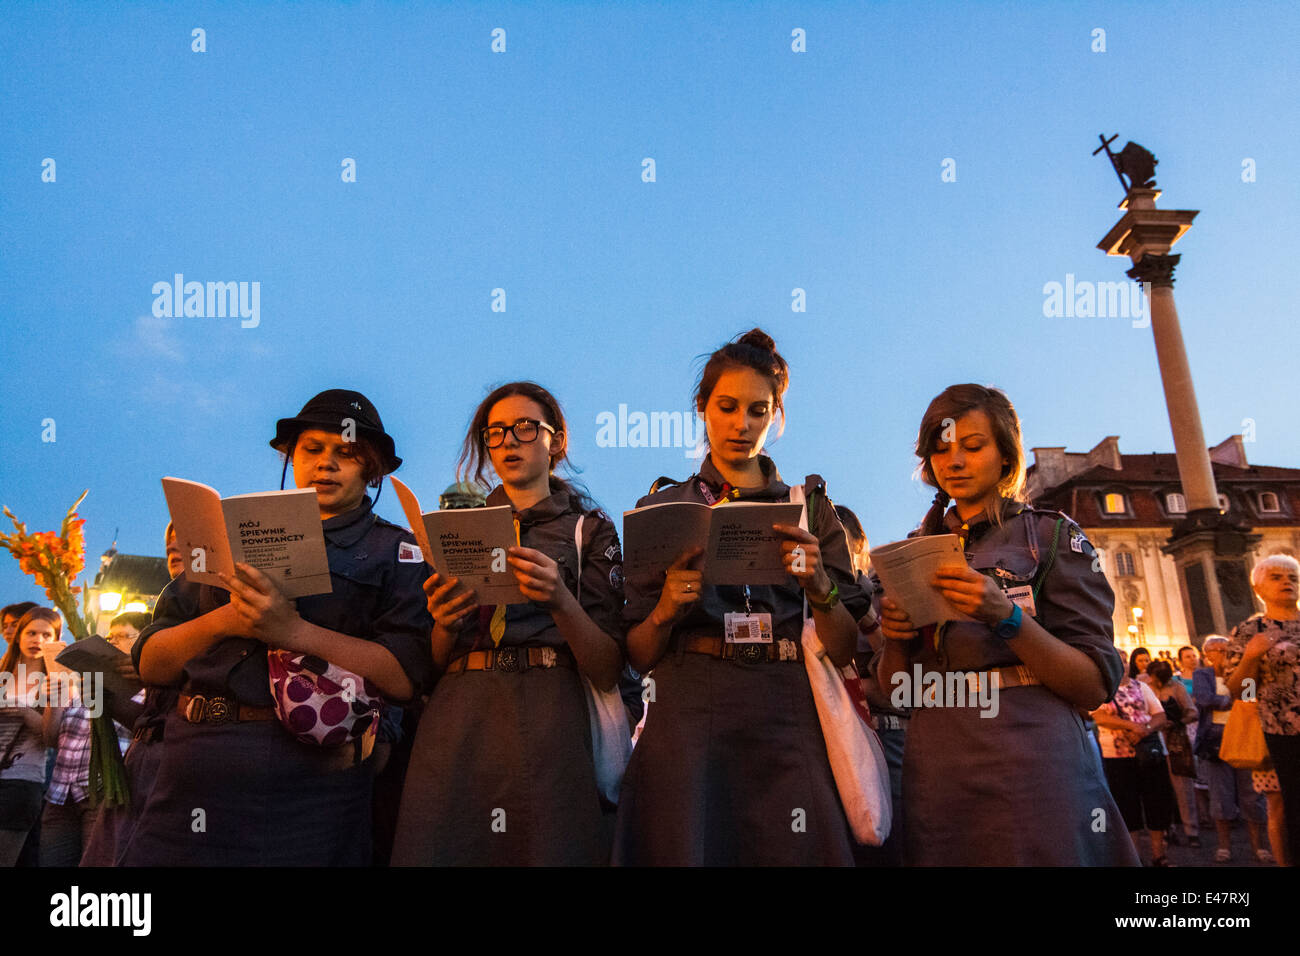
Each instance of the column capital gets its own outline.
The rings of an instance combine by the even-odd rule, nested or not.
[[[1153,287],[1174,287],[1174,271],[1181,257],[1180,254],[1172,254],[1162,255],[1147,253],[1131,268],[1126,271],[1126,275],[1138,282],[1149,283]]]

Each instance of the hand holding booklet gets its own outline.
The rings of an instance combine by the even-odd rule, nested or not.
[[[936,572],[943,567],[968,567],[957,535],[947,534],[911,538],[869,549],[872,568],[880,579],[884,594],[906,611],[913,625],[918,628],[954,620],[971,621],[971,617],[955,609],[931,583]]]
[[[506,560],[506,550],[517,545],[512,508],[506,506],[438,510],[422,514],[418,499],[400,479],[389,478],[425,560],[445,581],[456,577],[464,587],[473,589],[480,605],[529,603],[519,589],[517,581]]]
[[[163,489],[185,565],[185,579],[226,589],[220,574],[234,575],[236,562],[248,564],[267,575],[287,599],[332,592],[332,587],[319,508],[315,488],[296,489],[237,495],[222,499],[215,489],[197,482],[171,477],[162,478]]]
[[[693,546],[704,549],[700,565],[705,585],[763,585],[787,583],[790,575],[784,564],[781,546],[784,539],[773,530],[773,524],[799,525],[803,505],[781,502],[733,502],[713,508],[698,502],[667,502],[624,512],[624,571],[629,580],[648,581],[660,577],[682,551]]]

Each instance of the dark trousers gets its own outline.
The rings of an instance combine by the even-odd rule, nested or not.
[[[1265,733],[1265,740],[1277,774],[1286,818],[1287,840],[1289,863],[1293,866],[1300,865],[1300,735],[1278,735]]]
[[[70,800],[62,805],[45,802],[41,823],[40,862],[41,868],[54,867],[75,867],[79,865],[84,847],[88,842],[99,808],[92,808],[88,800],[75,803]]]

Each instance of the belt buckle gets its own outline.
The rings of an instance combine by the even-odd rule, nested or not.
[[[208,699],[206,718],[209,722],[218,724],[227,722],[233,719],[234,715],[228,701],[224,698],[218,697]]]
[[[186,707],[185,718],[188,722],[196,724],[203,721],[206,698],[202,695],[193,695]]]
[[[494,664],[495,669],[509,673],[517,673],[522,669],[518,647],[506,647],[498,650]]]
[[[746,643],[738,646],[736,653],[737,659],[744,663],[751,664],[755,664],[760,662],[766,658],[764,651],[765,645],[754,643]]]
[[[552,668],[556,666],[557,660],[555,648],[548,646],[541,647],[541,666],[548,668]]]

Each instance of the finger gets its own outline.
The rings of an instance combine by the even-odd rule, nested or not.
[[[551,558],[542,552],[535,549],[521,546],[514,546],[507,549],[507,554],[508,558],[515,557],[521,557],[532,563],[545,565],[555,563]]]
[[[511,568],[528,573],[535,573],[546,569],[546,566],[530,559],[520,556],[511,555],[507,557],[507,563]]]
[[[443,583],[439,574],[435,571],[424,581],[422,586],[426,594],[432,595]]]
[[[818,541],[813,535],[797,526],[781,524],[775,524],[771,527],[780,535],[795,542],[812,543]]]
[[[692,546],[682,551],[669,567],[668,571],[690,570],[693,562],[704,554],[704,548],[697,546]]]
[[[244,562],[236,562],[235,567],[237,576],[255,589],[269,594],[275,587],[271,579],[256,568]]]
[[[453,581],[448,581],[440,585],[430,593],[430,597],[435,601],[440,603],[445,602],[451,599],[452,595],[456,593],[457,583]]]

